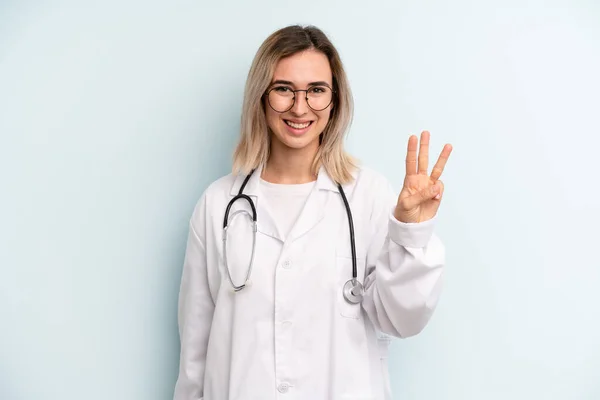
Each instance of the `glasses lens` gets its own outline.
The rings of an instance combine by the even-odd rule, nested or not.
[[[284,112],[290,109],[294,102],[294,93],[289,87],[281,86],[279,87],[275,87],[269,91],[268,96],[268,100],[270,105],[275,111],[280,112]]]
[[[326,86],[317,86],[309,88],[307,95],[308,103],[309,107],[316,111],[320,111],[323,110],[329,106],[332,100],[332,92],[330,88]]]

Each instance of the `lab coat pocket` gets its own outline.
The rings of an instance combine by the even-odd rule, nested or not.
[[[337,256],[336,259],[337,286],[336,291],[336,297],[340,313],[343,317],[355,319],[359,319],[361,316],[361,303],[353,304],[344,299],[343,288],[347,281],[352,278],[352,273],[353,269],[351,257],[341,256]],[[364,273],[365,258],[363,257],[357,256],[357,268],[359,280]]]

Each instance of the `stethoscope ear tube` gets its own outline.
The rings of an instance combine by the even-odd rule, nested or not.
[[[257,220],[257,214],[255,206],[253,202],[249,196],[244,194],[238,194],[228,203],[225,214],[223,224],[223,229],[227,228],[230,210],[235,201],[239,199],[245,199],[249,204],[253,213],[248,213],[255,224]]]
[[[251,214],[245,210],[238,210],[232,214],[231,221],[233,221],[237,215],[246,215],[252,219],[252,249],[250,262],[244,282],[242,285],[236,285],[233,281],[229,267],[227,256],[227,226],[225,226],[223,230],[222,247],[223,255],[227,273],[230,282],[235,293],[245,288],[249,281],[250,276],[252,271],[255,253],[256,241],[257,229],[256,216]]]

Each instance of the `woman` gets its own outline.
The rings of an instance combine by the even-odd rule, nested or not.
[[[234,155],[234,172],[212,183],[200,198],[192,217],[179,297],[179,323],[181,343],[180,371],[175,390],[175,400],[215,399],[389,399],[385,334],[404,338],[417,334],[426,326],[439,298],[445,250],[432,228],[444,189],[439,179],[452,147],[446,145],[432,171],[428,176],[429,133],[410,137],[406,160],[406,177],[399,197],[381,175],[360,166],[343,150],[343,140],[352,116],[352,98],[340,57],[328,38],[315,27],[290,26],[273,33],[260,47],[249,72],[243,106],[241,138]],[[255,209],[257,225],[237,216],[246,211],[252,220]]]

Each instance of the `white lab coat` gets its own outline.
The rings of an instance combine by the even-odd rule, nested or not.
[[[348,304],[343,298],[342,286],[353,274],[347,213],[336,185],[322,167],[316,183],[298,220],[284,241],[260,196],[260,169],[253,174],[244,191],[257,204],[258,226],[255,258],[250,287],[233,294],[224,265],[222,246],[223,218],[227,204],[238,192],[244,177],[230,174],[211,184],[201,197],[192,215],[180,291],[178,316],[181,347],[179,375],[175,387],[174,400],[381,400],[390,398],[387,365],[388,335],[405,338],[419,333],[429,321],[441,291],[445,248],[433,232],[435,219],[415,224],[400,223],[393,216],[397,195],[386,179],[372,170],[359,168],[353,182],[343,186],[353,214],[359,279],[364,282],[366,292],[361,305]],[[235,284],[242,284],[248,266],[252,240],[250,225],[243,217],[236,217],[228,232],[228,261]],[[231,211],[250,209],[246,200],[237,200]]]

